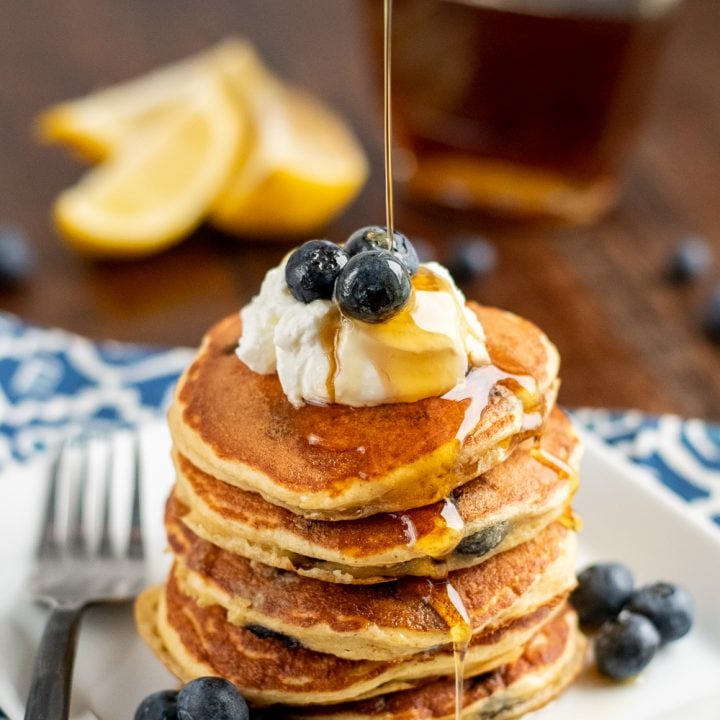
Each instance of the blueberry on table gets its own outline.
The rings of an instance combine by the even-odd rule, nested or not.
[[[570,602],[574,606],[583,625],[597,625],[617,615],[633,591],[634,583],[632,574],[626,567],[618,563],[601,563],[587,567],[578,576],[578,585],[571,595]]]
[[[134,716],[134,720],[174,720],[178,717],[177,712],[177,691],[173,690],[166,690],[152,693],[144,699],[139,706]]]
[[[655,655],[660,645],[660,636],[654,625],[644,616],[624,611],[615,619],[606,621],[599,629],[594,646],[596,664],[599,671],[611,679],[624,680],[636,676],[648,665]]]
[[[671,282],[679,284],[689,283],[708,273],[712,266],[713,259],[709,244],[705,239],[699,236],[692,236],[684,239],[678,244],[671,257],[667,271],[667,277]]]
[[[360,253],[381,249],[389,250],[393,255],[405,264],[410,274],[413,275],[417,270],[419,263],[418,255],[413,245],[405,235],[395,230],[393,232],[392,246],[388,247],[387,227],[378,226],[368,226],[355,231],[350,236],[344,246],[345,250],[351,257]]]
[[[232,683],[224,679],[216,677],[203,677],[188,682],[179,692],[177,698],[178,720],[249,720],[249,709],[243,697]]]
[[[374,250],[361,253],[351,258],[338,277],[335,289],[335,299],[342,313],[347,316],[368,323],[378,323],[387,320],[396,314],[407,304],[411,291],[411,285],[409,273],[405,265],[387,250]]]
[[[470,281],[478,277],[492,273],[497,268],[497,252],[495,246],[487,239],[477,236],[461,236],[454,239],[451,244],[447,267],[454,279],[460,283]]]
[[[286,282],[291,293],[298,300],[305,303],[318,299],[331,299],[336,278],[349,259],[344,249],[327,240],[312,240],[305,243],[294,251],[288,259],[285,269]]]
[[[23,234],[16,229],[9,227],[0,227],[0,289],[10,288],[27,279],[32,272],[34,265],[34,254],[31,247]]]
[[[704,321],[704,327],[707,337],[712,341],[716,343],[720,343],[720,286],[717,286],[712,295],[705,314]]]
[[[643,587],[632,593],[625,606],[628,611],[642,615],[649,619],[659,632],[662,642],[666,643],[680,638],[687,634],[691,628],[693,617],[692,601],[688,593],[682,588],[676,585],[664,582],[659,582]]]

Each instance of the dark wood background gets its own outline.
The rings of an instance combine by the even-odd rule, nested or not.
[[[204,227],[181,245],[155,258],[127,263],[87,261],[66,248],[55,236],[48,216],[53,196],[77,179],[83,169],[59,149],[39,147],[32,138],[31,119],[45,106],[142,72],[205,47],[229,33],[245,35],[255,43],[268,62],[284,76],[317,92],[351,120],[373,160],[373,174],[364,192],[350,210],[324,234],[338,242],[358,226],[383,220],[380,116],[373,89],[368,50],[358,18],[358,2],[349,0],[13,0],[3,5],[0,46],[0,222],[20,226],[37,248],[40,258],[34,276],[21,289],[0,293],[0,307],[32,322],[59,326],[94,337],[167,344],[196,344],[205,328],[219,317],[235,311],[253,295],[265,270],[281,258],[288,246],[241,242]],[[662,67],[649,120],[629,164],[623,201],[618,208],[594,228],[557,230],[500,227],[424,214],[400,201],[396,224],[407,233],[435,243],[442,260],[444,239],[464,230],[486,233],[498,246],[500,262],[496,273],[465,287],[468,296],[521,313],[540,324],[560,348],[563,359],[563,403],[636,408],[720,419],[720,347],[707,342],[700,329],[702,312],[720,272],[689,288],[676,288],[663,281],[663,269],[676,242],[690,232],[708,237],[720,265],[720,1],[686,0]]]

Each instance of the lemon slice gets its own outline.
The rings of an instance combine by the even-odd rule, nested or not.
[[[249,153],[211,209],[210,221],[225,231],[245,236],[304,235],[325,225],[353,199],[365,182],[368,171],[366,156],[349,127],[324,105],[309,95],[283,85],[265,77],[262,83],[248,88],[247,76],[240,89],[253,117],[254,140],[249,146]]]
[[[75,186],[61,193],[55,204],[54,215],[58,227],[70,245],[81,251],[100,256],[127,257],[151,254],[171,245],[192,230],[201,220],[232,174],[243,153],[243,146],[247,138],[246,117],[241,111],[236,100],[220,78],[206,75],[184,85],[185,93],[175,109],[160,121],[132,134],[132,142],[121,143],[121,149],[101,165],[91,171]]]
[[[176,142],[172,137],[195,131],[181,128],[188,123],[187,117],[205,114],[195,106],[188,110],[189,87],[225,84],[225,102],[207,100],[207,107],[226,106],[229,93],[237,116],[242,115],[239,148],[228,145],[227,154],[236,157],[221,189],[208,200],[213,223],[228,232],[248,236],[303,235],[327,223],[353,199],[366,179],[368,169],[365,155],[348,126],[321,102],[284,84],[266,67],[248,42],[231,38],[200,54],[135,79],[50,109],[37,120],[41,138],[71,146],[89,161],[104,160],[108,167],[98,168],[78,186],[60,196],[55,213],[59,226],[76,247],[98,254],[139,254],[159,249],[175,240],[180,226],[194,227],[186,217],[197,212],[195,203],[173,209],[171,198],[184,203],[183,189],[195,200],[203,194],[193,188],[204,186],[205,180],[171,170],[175,161],[202,164],[199,157],[190,160],[191,149],[177,153],[160,149]],[[122,177],[131,177],[135,188],[147,188],[129,203],[129,182]],[[215,167],[214,149],[208,146],[207,168]],[[201,124],[225,126],[221,118],[208,119]],[[164,221],[169,230],[160,231]]]
[[[239,39],[230,38],[203,52],[181,61],[160,68],[142,76],[96,92],[52,107],[40,115],[37,121],[38,134],[43,141],[69,145],[88,161],[99,161],[116,152],[130,134],[174,113],[187,96],[187,87],[201,78],[220,73],[235,77],[258,71],[245,68],[258,66],[259,61],[251,45]]]

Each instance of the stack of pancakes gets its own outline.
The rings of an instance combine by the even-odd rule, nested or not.
[[[536,326],[509,313],[471,304],[485,329],[492,366],[471,369],[464,384],[442,397],[362,409],[336,405],[295,408],[288,403],[276,376],[254,374],[234,354],[242,328],[236,315],[210,329],[196,358],[179,383],[169,416],[177,480],[166,509],[165,522],[174,564],[165,586],[145,591],[136,606],[142,636],[180,680],[215,674],[233,681],[253,706],[280,705],[283,716],[315,718],[449,718],[458,712],[468,718],[512,718],[542,705],[558,694],[578,673],[586,646],[566,597],[575,584],[575,529],[570,503],[575,490],[579,445],[568,419],[555,405],[559,361],[556,350]]]

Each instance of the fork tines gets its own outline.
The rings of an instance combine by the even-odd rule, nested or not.
[[[38,559],[58,558],[62,556],[85,557],[96,555],[100,557],[126,557],[140,560],[143,556],[143,542],[141,522],[140,447],[136,433],[119,433],[114,436],[81,436],[65,441],[51,464],[41,536],[36,555]]]

